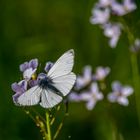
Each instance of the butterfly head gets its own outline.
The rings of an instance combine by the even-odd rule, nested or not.
[[[45,73],[40,73],[37,78],[38,82],[41,81],[41,80],[46,78],[47,77]]]

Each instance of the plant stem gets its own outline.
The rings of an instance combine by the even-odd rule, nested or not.
[[[58,136],[63,126],[65,120],[68,115],[68,113],[65,113],[65,115],[62,121],[59,125],[57,129],[55,134],[54,135],[53,140],[55,140]]]
[[[132,53],[131,51],[131,59],[130,57],[131,61],[132,73],[134,88],[135,92],[135,99],[136,105],[137,115],[139,123],[140,126],[140,101],[139,103],[140,96],[140,92],[139,94],[140,90],[140,84],[139,71],[137,58],[137,54],[136,53]],[[121,20],[124,25],[124,29],[127,34],[128,40],[129,40],[129,44],[132,45],[134,42],[135,38],[134,36],[127,25],[123,19],[121,19]]]
[[[140,83],[139,72],[138,68],[137,55],[133,53],[131,55],[131,62],[132,68],[133,80],[135,92],[135,96],[136,106],[137,112],[139,123],[140,125],[140,101],[139,103],[140,95]]]
[[[49,138],[45,140],[51,140],[51,135],[50,122],[49,112],[47,110],[46,115],[46,121],[47,133],[48,137],[46,138]]]
[[[40,120],[39,116],[36,116],[36,124],[40,129],[41,134],[42,132],[43,140],[46,139],[47,140],[47,136],[46,129],[44,123]]]

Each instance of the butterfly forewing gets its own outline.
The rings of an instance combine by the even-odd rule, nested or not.
[[[48,75],[46,75],[52,79],[52,85],[58,89],[63,95],[64,96],[65,96],[69,93],[72,88],[74,84],[76,79],[76,75],[75,74],[71,72],[74,64],[74,52],[73,50],[69,50],[60,57],[53,66],[48,73]]]
[[[47,75],[52,79],[63,75],[69,74],[72,70],[74,62],[74,51],[72,50],[70,50],[68,51],[61,56],[56,62],[50,70]]]

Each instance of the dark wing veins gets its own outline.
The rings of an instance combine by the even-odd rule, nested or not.
[[[63,98],[64,97],[62,93],[54,86],[52,84],[48,84],[47,87],[48,89],[49,87],[49,91],[50,90]]]

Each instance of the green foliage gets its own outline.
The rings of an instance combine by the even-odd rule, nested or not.
[[[60,0],[56,1],[56,0],[47,1],[43,0],[30,0],[18,1],[2,0],[0,6],[1,19],[0,26],[0,140],[30,140],[32,139],[37,140],[41,139],[38,129],[30,118],[18,107],[13,104],[12,99],[13,93],[10,86],[16,80],[18,80],[20,75],[18,67],[21,63],[29,60],[33,58],[37,58],[43,63],[50,60],[54,61],[62,54],[69,49],[73,48],[76,54],[75,61],[75,65],[74,70],[76,74],[80,73],[83,66],[88,64],[92,65],[93,69],[97,66],[103,65],[104,66],[111,66],[111,74],[108,80],[109,84],[113,80],[119,80],[123,82],[132,84],[132,78],[128,45],[124,33],[122,36],[116,49],[109,48],[107,40],[103,35],[101,30],[96,26],[91,25],[89,22],[89,18],[91,15],[91,9],[94,2],[93,0],[66,0],[68,1]],[[81,104],[69,104],[69,116],[65,122],[64,126],[57,139],[63,140],[70,139],[74,140],[78,139],[85,140],[115,140],[114,135],[117,135],[118,139],[116,140],[134,140],[132,139],[139,140],[140,136],[137,116],[134,97],[130,97],[130,105],[127,107],[122,107],[116,104],[111,104],[109,108],[106,109],[106,104],[99,103],[95,109],[90,112],[86,110],[85,106]],[[138,27],[140,24],[140,18],[139,9],[135,12],[127,16],[126,19],[129,27],[135,27],[135,23]],[[140,35],[138,30],[132,28],[132,30],[137,36]],[[132,18],[137,22],[128,20]],[[137,0],[137,4],[140,5],[140,2]],[[109,91],[112,89],[106,89]]]

